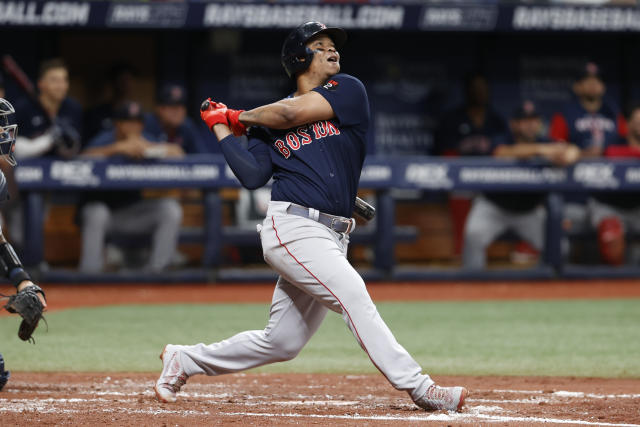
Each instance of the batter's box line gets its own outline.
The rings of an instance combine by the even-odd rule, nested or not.
[[[554,391],[530,390],[520,390],[498,389],[492,390],[471,390],[476,393],[505,393],[510,394],[533,394],[538,395],[542,394],[560,397],[592,398],[596,399],[619,398],[635,399],[640,398],[640,394],[601,394],[560,390]]]
[[[498,416],[497,415],[477,414],[470,416],[466,414],[435,414],[423,416],[378,416],[350,415],[331,415],[309,414],[283,413],[277,414],[271,413],[229,412],[220,412],[215,415],[226,416],[238,416],[274,418],[305,418],[328,419],[359,420],[382,421],[438,421],[443,422],[453,421],[474,423],[478,418],[492,422],[515,422],[567,424],[612,427],[640,427],[640,424],[614,423],[593,422],[580,420],[530,417]]]

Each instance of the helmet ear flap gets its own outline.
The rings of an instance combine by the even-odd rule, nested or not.
[[[305,46],[305,54],[302,56],[298,58],[299,62],[305,66],[298,71],[303,71],[310,66],[311,63],[313,59],[314,53],[314,51],[310,49],[311,48]]]
[[[300,55],[294,56],[288,59],[283,60],[283,64],[290,78],[295,79],[296,75],[301,72],[307,69],[310,65],[313,59],[314,51],[307,47],[304,47],[304,53]]]

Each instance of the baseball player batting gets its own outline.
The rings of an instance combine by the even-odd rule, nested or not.
[[[46,301],[44,291],[32,282],[30,276],[24,269],[12,246],[5,238],[0,228],[0,273],[6,278],[13,283],[17,290],[16,294],[9,296],[4,308],[9,312],[19,314],[23,319],[19,328],[18,334],[20,338],[26,341],[33,340],[31,335],[37,326],[43,311],[46,307]],[[8,117],[16,112],[13,107],[5,98],[0,98],[0,156],[11,165],[15,167],[16,163],[13,153],[17,131],[17,124],[9,124]],[[8,185],[4,173],[0,170],[0,204],[8,200]],[[4,387],[10,376],[9,372],[5,370],[3,357],[0,353],[0,390]]]
[[[167,345],[162,352],[163,370],[154,387],[157,398],[163,402],[175,402],[177,393],[190,376],[199,374],[222,375],[294,358],[317,330],[329,309],[340,314],[371,361],[395,388],[406,391],[417,405],[427,410],[460,410],[468,393],[464,387],[438,387],[398,342],[380,316],[367,291],[364,281],[347,260],[347,247],[355,222],[351,217],[365,154],[365,141],[370,118],[368,98],[364,86],[357,78],[340,72],[340,56],[337,50],[346,42],[346,32],[339,28],[330,28],[318,22],[308,22],[293,30],[283,43],[281,59],[286,72],[297,84],[297,90],[286,99],[248,111],[234,110],[210,99],[203,102],[201,116],[220,142],[226,160],[242,184],[249,189],[260,188],[273,176],[272,195],[266,216],[259,230],[265,260],[279,275],[272,301],[269,321],[264,330],[247,331],[213,344]],[[237,137],[246,133],[249,139],[248,148],[244,148]]]

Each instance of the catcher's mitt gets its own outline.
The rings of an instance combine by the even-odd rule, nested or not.
[[[32,334],[42,317],[43,309],[43,305],[37,294],[40,293],[44,296],[44,292],[38,285],[32,285],[25,288],[15,294],[8,297],[8,301],[4,307],[8,312],[19,314],[23,319],[19,327],[18,336],[25,341],[35,342],[32,336]]]

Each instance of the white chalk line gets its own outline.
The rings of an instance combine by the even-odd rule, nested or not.
[[[0,398],[0,404],[5,403],[26,403],[35,402],[40,404],[53,403],[51,404],[59,403],[63,404],[68,403],[83,403],[87,402],[100,403],[100,402],[107,403],[111,403],[114,401],[111,399],[97,398],[90,399],[78,398],[51,398],[39,399],[35,401],[32,399],[25,398],[17,399],[8,399]],[[122,399],[117,402],[133,402],[137,400],[131,399]]]
[[[619,394],[603,394],[567,391],[560,390],[549,392],[537,390],[496,389],[488,390],[472,390],[473,394],[478,393],[532,394],[558,397],[604,399],[640,399],[640,394],[631,394],[627,393]],[[76,386],[69,387],[69,393],[103,395],[125,396],[148,395],[154,394],[151,388],[153,384],[149,382],[150,386],[138,387],[139,391],[125,392],[106,390],[93,390],[88,386],[85,390]],[[20,389],[21,387],[28,388],[32,387],[32,384],[20,382],[11,383],[17,388],[10,388],[3,392],[14,393],[26,393],[47,394],[60,392],[61,384],[39,384],[38,390],[26,390]],[[220,398],[233,397],[234,393],[216,393],[186,392],[179,392],[179,396],[198,398]],[[191,388],[208,388],[215,387],[215,384],[193,384],[187,386]],[[297,397],[313,399],[313,396],[307,396],[299,394]],[[526,401],[522,401],[514,400],[513,403],[526,403]],[[131,382],[131,385],[135,385],[139,386],[141,384]],[[118,386],[112,385],[110,386],[115,388]],[[266,397],[272,397],[272,395],[267,395]],[[502,400],[505,403],[510,401]]]
[[[477,390],[477,392],[509,393],[514,394],[546,394],[561,397],[571,397],[582,398],[587,397],[596,399],[617,398],[629,398],[633,399],[640,398],[640,394],[601,394],[580,392],[566,391],[561,390],[548,392],[540,390],[522,390],[500,389],[496,389],[492,390]]]
[[[541,402],[549,403],[553,401],[552,399],[537,398],[536,400],[531,399],[495,399],[473,398],[466,398],[465,403],[477,402],[480,403],[505,403],[528,404],[538,404]]]
[[[267,405],[282,406],[349,406],[359,405],[363,403],[359,401],[347,401],[325,400],[292,400],[290,401],[265,401],[252,403],[244,402],[243,404],[247,406],[265,406]]]
[[[590,398],[597,399],[620,398],[626,398],[635,399],[640,398],[640,394],[599,394],[579,392],[557,391],[552,394],[555,396],[561,397]]]
[[[532,417],[521,417],[487,414],[505,411],[501,406],[485,406],[479,405],[468,408],[471,413],[465,413],[431,414],[418,416],[386,415],[335,415],[280,413],[226,412],[216,412],[216,415],[233,416],[307,418],[384,421],[447,421],[472,422],[478,418],[493,422],[518,422],[541,423],[570,424],[616,427],[640,427],[638,424],[620,423],[593,422],[581,420]],[[40,413],[61,413],[72,414],[85,412],[87,410],[62,408],[49,404],[86,403],[112,403],[111,400],[101,398],[85,399],[78,398],[64,399],[49,398],[36,401],[29,399],[0,399],[0,404],[10,402],[11,406],[0,405],[0,412],[9,412],[20,413],[26,410],[36,410]],[[170,414],[186,416],[193,415],[212,415],[207,411],[155,409],[121,408],[92,408],[92,412],[96,410],[105,413],[146,414],[153,415]],[[268,403],[278,406],[303,405],[348,406],[360,403],[356,401],[277,401]],[[138,402],[134,399],[125,399],[117,402],[122,403]]]
[[[525,390],[505,389],[493,389],[489,390],[478,390],[481,391],[487,392],[504,393],[525,394],[541,394],[545,393],[544,391],[540,390]],[[547,393],[550,394],[552,393]]]
[[[208,416],[213,415],[209,412],[205,411],[185,410],[187,411],[158,409],[154,410],[148,409],[120,408],[85,409],[85,410],[76,409],[52,408],[27,407],[25,408],[14,409],[6,408],[0,408],[0,413],[4,412],[19,413],[23,414],[25,410],[36,410],[40,414],[76,414],[89,412],[118,413],[131,415],[133,414],[158,415],[203,416]]]
[[[393,421],[463,421],[474,422],[478,417],[493,422],[518,422],[541,423],[571,424],[613,427],[640,427],[638,424],[615,423],[589,422],[591,421],[561,419],[530,417],[524,417],[502,416],[483,414],[474,414],[471,416],[464,414],[435,414],[423,416],[393,416],[389,415],[383,416],[342,415],[299,414],[293,413],[281,413],[277,414],[269,413],[231,412],[227,413],[223,412],[219,412],[215,415],[230,416],[276,417],[291,418],[341,419],[348,420]]]

